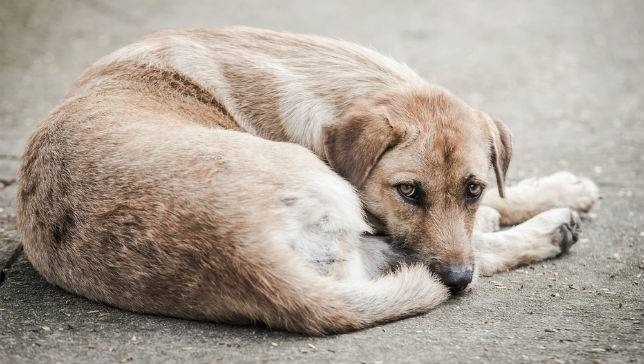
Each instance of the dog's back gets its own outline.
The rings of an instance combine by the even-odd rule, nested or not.
[[[341,117],[357,100],[394,90],[427,86],[426,82],[407,66],[367,48],[343,41],[314,36],[290,34],[240,27],[221,30],[174,30],[155,33],[98,61],[78,82],[77,92],[82,92],[82,88],[95,86],[95,79],[105,73],[120,73],[129,77],[140,65],[163,70],[171,78],[187,80],[203,93],[222,106],[241,128],[250,133],[270,140],[294,142],[310,149],[318,155],[323,156],[321,132],[324,125]]]

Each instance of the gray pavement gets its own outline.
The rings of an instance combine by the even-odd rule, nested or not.
[[[279,362],[288,360],[319,362],[644,362],[643,318],[644,217],[644,1],[439,1],[373,1],[367,2],[321,1],[69,1],[1,0],[0,11],[0,267],[5,267],[6,278],[0,287],[0,363],[43,362]],[[340,37],[370,46],[407,63],[425,77],[448,88],[473,105],[502,117],[514,131],[516,151],[510,172],[512,181],[564,169],[593,178],[599,184],[604,198],[593,219],[584,222],[583,238],[567,257],[483,279],[474,293],[454,300],[425,315],[350,334],[315,339],[258,328],[238,327],[134,314],[93,303],[46,284],[17,250],[19,242],[15,229],[15,175],[25,141],[37,123],[60,100],[75,77],[94,60],[156,29],[191,26],[217,27],[239,24]]]

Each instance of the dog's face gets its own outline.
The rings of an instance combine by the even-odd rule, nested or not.
[[[471,283],[474,266],[474,256],[471,240],[475,214],[483,194],[490,183],[488,176],[490,167],[494,168],[501,193],[504,179],[511,153],[511,135],[504,125],[485,114],[472,109],[444,90],[431,88],[401,94],[385,95],[357,105],[338,122],[325,129],[325,152],[330,165],[359,189],[365,208],[375,227],[390,238],[392,243],[427,264],[456,293]]]

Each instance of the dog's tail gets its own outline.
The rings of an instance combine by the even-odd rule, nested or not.
[[[319,275],[305,267],[296,268],[291,264],[281,277],[275,277],[275,267],[269,272],[272,276],[266,281],[280,281],[286,284],[278,289],[273,289],[270,297],[266,297],[278,311],[260,319],[270,326],[315,335],[338,333],[361,329],[401,318],[424,313],[449,298],[448,289],[422,265],[404,265],[391,273],[374,280],[339,281],[329,277]],[[283,299],[279,299],[282,294],[288,295]]]

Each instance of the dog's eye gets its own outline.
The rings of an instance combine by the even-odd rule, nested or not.
[[[471,182],[467,184],[467,197],[470,199],[474,200],[478,199],[481,195],[484,189],[484,187],[480,184]]]
[[[414,204],[418,204],[421,202],[422,194],[421,188],[419,186],[412,184],[404,183],[396,186],[398,192],[406,201]]]

